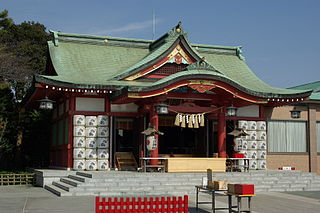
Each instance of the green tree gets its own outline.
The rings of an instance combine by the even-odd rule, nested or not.
[[[47,51],[47,41],[51,38],[44,25],[30,21],[19,24],[15,24],[11,18],[8,18],[8,11],[6,10],[0,13],[0,81],[8,82],[14,92],[14,98],[21,101],[32,81],[33,74],[37,73],[41,73],[45,70]]]
[[[0,13],[0,103],[0,169],[8,168],[12,170],[17,169],[19,163],[26,163],[25,157],[22,155],[23,151],[22,138],[24,131],[28,137],[34,137],[33,131],[40,131],[32,128],[33,123],[39,129],[39,123],[43,122],[43,119],[47,119],[46,115],[36,113],[34,117],[35,122],[27,124],[24,123],[23,115],[28,113],[21,113],[20,103],[32,83],[33,75],[42,73],[45,69],[47,52],[47,42],[50,38],[45,26],[39,23],[28,21],[23,22],[19,24],[15,24],[13,20],[7,16],[9,11],[5,10]],[[48,134],[45,130],[42,134]],[[6,162],[5,165],[1,162]],[[27,138],[26,141],[31,140]],[[22,164],[19,166],[25,166]]]

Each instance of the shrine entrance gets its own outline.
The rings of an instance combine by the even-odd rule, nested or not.
[[[159,116],[159,130],[165,134],[159,137],[159,154],[164,155],[196,157],[210,157],[214,156],[214,153],[217,153],[217,135],[216,126],[217,122],[214,120],[206,120],[206,124],[204,127],[196,128],[184,128],[174,125],[175,116],[165,115],[167,116]]]

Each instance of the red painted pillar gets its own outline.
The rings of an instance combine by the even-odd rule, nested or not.
[[[73,168],[73,117],[75,109],[75,97],[71,95],[69,98],[69,104],[68,121],[68,135],[67,152],[67,168]]]
[[[111,105],[109,100],[108,97],[105,97],[105,113],[110,113]]]
[[[226,158],[226,122],[224,110],[218,114],[218,156],[222,158]]]
[[[158,124],[159,120],[159,116],[158,115],[155,111],[154,107],[153,106],[150,110],[150,122],[151,126],[152,126],[156,129],[158,129],[159,125]],[[158,135],[155,135],[157,141],[157,145],[156,149],[150,151],[151,155],[151,157],[157,158],[158,156],[158,149],[159,145],[158,140]],[[150,164],[153,165],[158,165],[158,160],[154,159],[152,160],[151,160]]]
[[[259,118],[263,119],[264,121],[266,116],[265,113],[265,107],[263,105],[259,105]]]
[[[144,145],[145,147],[144,139],[145,141],[145,136],[144,134],[140,134],[139,139],[139,157],[141,158],[145,157],[145,150],[143,149],[145,149]],[[139,119],[139,132],[141,132],[145,130],[145,124],[144,122],[145,118],[144,116],[140,116]],[[143,160],[139,160],[141,161],[139,162],[141,167],[143,166]],[[139,114],[141,115],[143,114],[140,109],[139,112]]]

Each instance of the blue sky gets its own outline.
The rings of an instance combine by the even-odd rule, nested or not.
[[[148,0],[33,0],[0,0],[0,11],[7,9],[10,17],[14,19],[15,23],[20,23],[24,21],[35,21],[44,24],[48,29],[71,33],[101,35],[147,39],[152,39],[153,35],[152,19],[154,9],[156,20],[156,38],[167,32],[180,21],[182,21],[184,30],[188,32],[189,40],[193,43],[233,46],[242,46],[244,55],[249,66],[262,80],[274,86],[283,88],[303,84],[320,80],[320,0],[314,0],[223,0]]]

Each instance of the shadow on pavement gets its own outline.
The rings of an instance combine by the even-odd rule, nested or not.
[[[300,196],[304,197],[311,198],[315,199],[320,200],[320,191],[295,191],[291,192],[284,192],[282,193],[288,194]]]
[[[203,210],[199,208],[197,211],[195,207],[189,207],[189,213],[208,213],[208,211]]]

